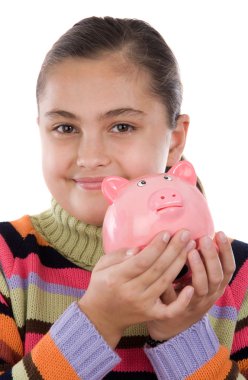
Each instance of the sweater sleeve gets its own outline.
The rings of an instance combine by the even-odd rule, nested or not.
[[[207,316],[180,334],[164,343],[153,348],[145,347],[145,352],[152,364],[159,380],[166,380],[164,379],[176,380],[182,379],[189,380],[220,380],[224,379],[233,380],[237,379],[240,380],[245,378],[239,371],[237,363],[231,360],[229,352],[227,348],[220,345],[218,339],[213,330],[210,324]]]
[[[75,380],[81,379],[88,380],[98,380],[102,378],[109,372],[120,362],[120,358],[107,344],[99,334],[95,328],[79,308],[76,302],[72,303],[52,326],[49,331],[28,354],[24,356],[24,351],[22,341],[9,304],[8,288],[5,280],[3,274],[0,274],[0,340],[0,379],[11,380],[37,380],[41,379],[46,380],[66,379]]]

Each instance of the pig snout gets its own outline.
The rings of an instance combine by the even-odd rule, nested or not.
[[[159,213],[165,211],[170,208],[181,207],[183,206],[183,200],[181,195],[179,191],[172,188],[163,188],[159,190],[158,190],[152,194],[149,200],[149,205],[152,210]]]

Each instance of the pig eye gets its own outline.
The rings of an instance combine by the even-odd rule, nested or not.
[[[172,181],[172,177],[168,176],[164,176],[164,179],[170,181]]]
[[[142,180],[138,182],[137,185],[141,187],[145,185],[146,185],[146,181],[144,180]]]

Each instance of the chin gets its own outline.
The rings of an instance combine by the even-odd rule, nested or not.
[[[95,225],[93,226],[101,227],[103,223],[104,218],[104,214],[103,216],[99,215],[86,215],[81,213],[77,215],[73,215],[75,218],[86,224]]]
[[[92,203],[88,207],[84,204],[81,210],[78,206],[73,208],[70,213],[72,215],[77,219],[87,224],[90,224],[96,226],[102,226],[105,214],[108,206],[105,202],[103,203],[96,202],[93,206]]]

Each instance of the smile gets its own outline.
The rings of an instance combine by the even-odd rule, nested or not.
[[[101,190],[102,180],[103,182],[104,177],[86,177],[84,178],[74,179],[75,183],[81,188],[85,190]]]

